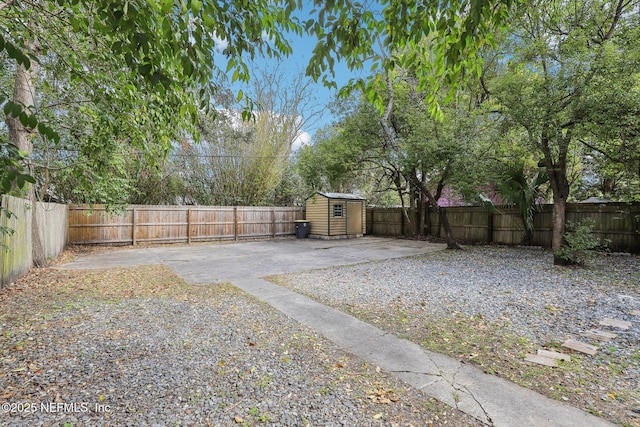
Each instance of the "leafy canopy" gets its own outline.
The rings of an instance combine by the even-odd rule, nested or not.
[[[300,6],[295,0],[260,0],[249,2],[240,0],[220,2],[185,0],[134,0],[123,2],[104,0],[5,1],[0,6],[0,51],[4,51],[7,60],[2,70],[6,78],[17,65],[33,70],[36,63],[44,79],[35,81],[35,90],[59,98],[47,103],[39,96],[40,105],[28,106],[13,102],[10,85],[3,85],[0,95],[5,115],[16,117],[33,135],[37,134],[49,145],[59,145],[88,156],[91,162],[108,157],[114,150],[114,144],[127,144],[150,155],[147,160],[162,160],[179,130],[194,131],[199,110],[207,109],[220,90],[216,76],[227,73],[235,80],[249,80],[249,70],[244,61],[257,55],[279,56],[291,54],[291,48],[284,34],[290,32],[301,33],[302,29],[291,13]],[[2,191],[8,192],[16,179],[27,180],[26,175],[14,169],[10,176],[3,167]],[[22,161],[4,138],[1,155],[9,162]],[[226,69],[220,69],[213,56],[221,45],[228,59]],[[53,74],[63,84],[45,86]],[[79,125],[72,136],[65,130]],[[86,177],[91,168],[78,172]],[[27,159],[33,153],[22,153]]]
[[[342,95],[357,89],[364,92],[381,111],[386,74],[398,68],[413,71],[418,78],[418,90],[427,92],[427,100],[433,114],[439,112],[437,95],[443,81],[449,90],[449,101],[455,92],[457,84],[465,73],[472,71],[480,73],[481,67],[478,52],[486,44],[492,42],[495,30],[507,24],[509,10],[514,4],[525,3],[521,0],[456,0],[440,1],[382,0],[378,2],[361,2],[349,0],[316,1],[315,15],[305,22],[305,29],[319,38],[307,69],[307,74],[320,79],[328,86],[336,87],[334,68],[336,61],[344,61],[351,70],[360,70],[370,66],[370,77],[353,79],[341,91]]]

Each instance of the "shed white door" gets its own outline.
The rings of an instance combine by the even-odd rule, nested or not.
[[[363,204],[362,202],[348,201],[347,204],[347,234],[362,234],[362,208]]]

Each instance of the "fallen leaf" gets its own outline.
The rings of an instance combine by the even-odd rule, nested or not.
[[[381,413],[379,413],[375,415],[372,417],[375,419],[379,419],[384,415]]]
[[[244,420],[243,419],[241,416],[235,416],[234,420],[235,420],[236,423],[243,423]]]

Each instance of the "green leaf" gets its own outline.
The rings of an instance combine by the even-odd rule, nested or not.
[[[25,185],[26,181],[24,177],[26,176],[22,175],[18,175],[16,178],[16,183],[17,187],[22,189]]]
[[[191,10],[195,16],[196,15],[199,14],[201,10],[203,5],[202,1],[194,0],[192,0],[191,5]]]
[[[144,64],[139,67],[139,72],[144,76],[145,76],[149,75],[152,69],[152,68],[151,64]]]
[[[5,115],[9,116],[10,115],[14,117],[19,117],[23,110],[22,106],[21,105],[9,100],[5,103],[4,110]]]
[[[19,119],[21,124],[25,127],[29,127],[29,115],[24,112],[24,111],[19,114]]]
[[[38,120],[35,115],[36,114],[30,114],[28,118],[28,127],[32,129],[34,129],[36,128],[38,124]]]
[[[5,46],[5,48],[10,58],[16,59],[16,55],[17,56],[19,51],[18,51],[14,45],[10,43],[6,43]]]
[[[8,193],[11,191],[12,187],[12,182],[9,178],[8,176],[4,176],[1,182],[1,187],[3,191],[3,193]]]

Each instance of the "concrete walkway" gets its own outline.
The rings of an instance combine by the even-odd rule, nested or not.
[[[262,279],[263,276],[415,255],[444,249],[444,246],[424,242],[366,237],[362,239],[331,241],[292,239],[222,244],[160,247],[111,251],[79,257],[77,261],[61,266],[70,269],[89,269],[147,264],[165,264],[191,285],[229,282],[327,337],[346,351],[374,364],[427,394],[483,421],[491,426],[613,426],[609,422],[510,382],[484,373],[478,369],[446,356],[426,351],[416,344],[387,333],[369,324],[289,290]]]

